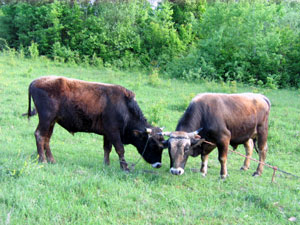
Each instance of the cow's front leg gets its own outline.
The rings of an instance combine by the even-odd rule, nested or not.
[[[246,157],[247,156],[244,161],[244,165],[241,168],[241,170],[248,170],[250,165],[250,159],[252,155],[253,151],[254,144],[252,139],[249,139],[244,145],[246,153]]]
[[[200,171],[202,176],[205,177],[207,173],[208,163],[208,154],[204,154],[206,155],[201,155],[201,160],[202,160],[201,164],[201,168]]]
[[[108,166],[109,164],[110,166],[110,161],[109,156],[112,149],[112,144],[105,135],[104,137],[104,146],[103,144],[104,152],[104,164]]]
[[[124,146],[119,135],[117,136],[116,136],[111,139],[111,143],[112,143],[119,157],[120,165],[121,169],[125,171],[129,171],[127,162],[126,161],[124,157],[125,149],[124,151]]]

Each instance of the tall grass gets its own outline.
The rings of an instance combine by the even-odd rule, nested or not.
[[[230,153],[228,165],[229,178],[224,181],[219,180],[219,166],[216,150],[210,155],[208,175],[205,179],[198,173],[194,173],[192,168],[200,168],[200,158],[190,158],[186,167],[186,173],[182,176],[172,176],[169,172],[169,160],[167,150],[163,154],[163,167],[156,170],[142,160],[130,174],[120,171],[117,154],[113,151],[111,155],[111,165],[107,167],[103,165],[102,137],[94,134],[78,133],[74,137],[58,125],[55,128],[51,143],[52,151],[57,163],[53,165],[38,164],[36,160],[36,147],[33,133],[37,125],[38,118],[34,117],[29,121],[20,115],[26,111],[28,106],[28,85],[34,79],[40,76],[54,74],[92,81],[114,83],[122,85],[134,91],[138,102],[146,117],[161,126],[166,126],[165,130],[174,130],[179,117],[183,114],[185,107],[194,95],[201,92],[223,92],[230,93],[251,91],[265,94],[272,102],[270,118],[268,162],[285,170],[299,175],[300,139],[300,90],[275,90],[227,83],[207,82],[188,82],[159,78],[159,83],[141,72],[131,73],[65,64],[50,61],[45,58],[29,60],[14,53],[0,54],[0,224],[288,224],[293,216],[298,224],[300,220],[300,189],[299,180],[277,173],[274,183],[270,183],[272,171],[266,167],[262,176],[257,178],[250,176],[258,164],[252,163],[249,171],[244,172],[239,170],[244,159]],[[136,162],[140,157],[135,148],[127,145],[125,156],[129,162]],[[240,146],[237,151],[245,152]]]

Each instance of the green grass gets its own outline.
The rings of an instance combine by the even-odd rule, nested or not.
[[[252,161],[250,170],[245,172],[239,170],[244,159],[231,153],[228,157],[228,168],[229,178],[224,181],[219,179],[220,166],[216,150],[210,155],[208,175],[204,178],[190,169],[200,167],[200,157],[190,158],[186,166],[185,174],[181,176],[172,176],[169,172],[169,157],[166,149],[163,154],[163,167],[157,170],[141,160],[132,173],[125,173],[120,170],[117,154],[112,150],[111,157],[111,164],[108,168],[103,165],[103,137],[92,134],[78,133],[73,136],[57,124],[51,142],[52,152],[57,163],[53,165],[37,164],[34,133],[38,120],[36,116],[29,121],[20,115],[28,110],[28,85],[34,79],[40,76],[54,74],[86,80],[120,84],[134,91],[138,102],[148,120],[170,131],[175,129],[178,120],[193,96],[201,92],[259,92],[265,94],[272,102],[269,133],[269,147],[267,162],[289,172],[300,175],[300,92],[296,90],[271,90],[239,85],[209,82],[187,82],[158,77],[156,73],[150,77],[141,72],[123,72],[55,63],[41,57],[34,61],[15,56],[11,54],[0,54],[0,224],[213,224],[290,224],[289,217],[297,217],[296,223],[300,223],[300,185],[299,180],[277,173],[275,183],[270,183],[273,170],[266,167],[261,177],[255,178],[251,176],[258,164]],[[136,162],[140,157],[135,148],[128,144],[125,155],[128,162]],[[242,145],[237,151],[244,153]],[[259,158],[255,152],[254,157]]]

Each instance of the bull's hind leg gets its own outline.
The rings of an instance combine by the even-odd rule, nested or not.
[[[250,139],[245,143],[244,144],[245,149],[246,153],[246,157],[247,156],[244,161],[244,165],[241,168],[241,170],[248,170],[250,165],[250,159],[252,155],[253,151],[254,144],[252,139]]]
[[[50,125],[50,127],[48,133],[45,138],[45,140],[44,147],[46,151],[46,155],[47,161],[51,163],[55,163],[55,161],[52,154],[50,147],[50,139],[52,135],[55,123],[56,122],[52,122]]]
[[[49,160],[52,156],[53,161],[54,160],[51,153],[49,145],[50,138],[53,131],[53,127],[54,125],[53,123],[51,127],[51,120],[41,119],[41,117],[39,118],[40,120],[37,129],[36,128],[35,134],[37,149],[39,157],[39,161],[45,163],[46,163],[45,150],[46,150],[47,159]]]
[[[110,165],[110,161],[109,156],[112,149],[112,143],[108,140],[106,136],[104,136],[104,146],[103,144],[104,152],[104,164],[106,165]]]
[[[46,133],[48,133],[43,130],[41,125],[39,124],[35,132],[35,136],[36,140],[37,150],[39,157],[39,162],[46,163],[47,163],[45,156],[44,148],[45,144]]]
[[[230,139],[229,137],[226,137],[222,138],[220,143],[218,145],[217,143],[218,151],[218,158],[221,165],[221,169],[220,174],[221,179],[225,179],[228,175],[227,170],[227,158],[228,150]]]
[[[266,157],[268,148],[267,143],[267,141],[268,129],[262,126],[258,128],[257,142],[258,144],[259,159],[260,163],[258,165],[256,172],[254,172],[253,176],[258,176],[262,174],[264,165],[263,163],[265,162]]]

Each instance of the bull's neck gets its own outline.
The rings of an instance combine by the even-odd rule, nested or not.
[[[176,128],[176,131],[180,131],[191,132],[195,131],[202,127],[203,127],[203,123],[202,125],[200,118],[199,120],[194,120],[190,119],[182,118],[179,122]]]
[[[152,126],[145,121],[131,121],[127,126],[125,130],[123,141],[124,144],[131,144],[135,146],[138,150],[140,152],[142,152],[144,148],[147,141],[147,139],[145,136],[144,138],[142,134],[139,134],[139,136],[135,136],[138,135],[133,132],[136,131],[144,132],[146,128],[152,128]]]

